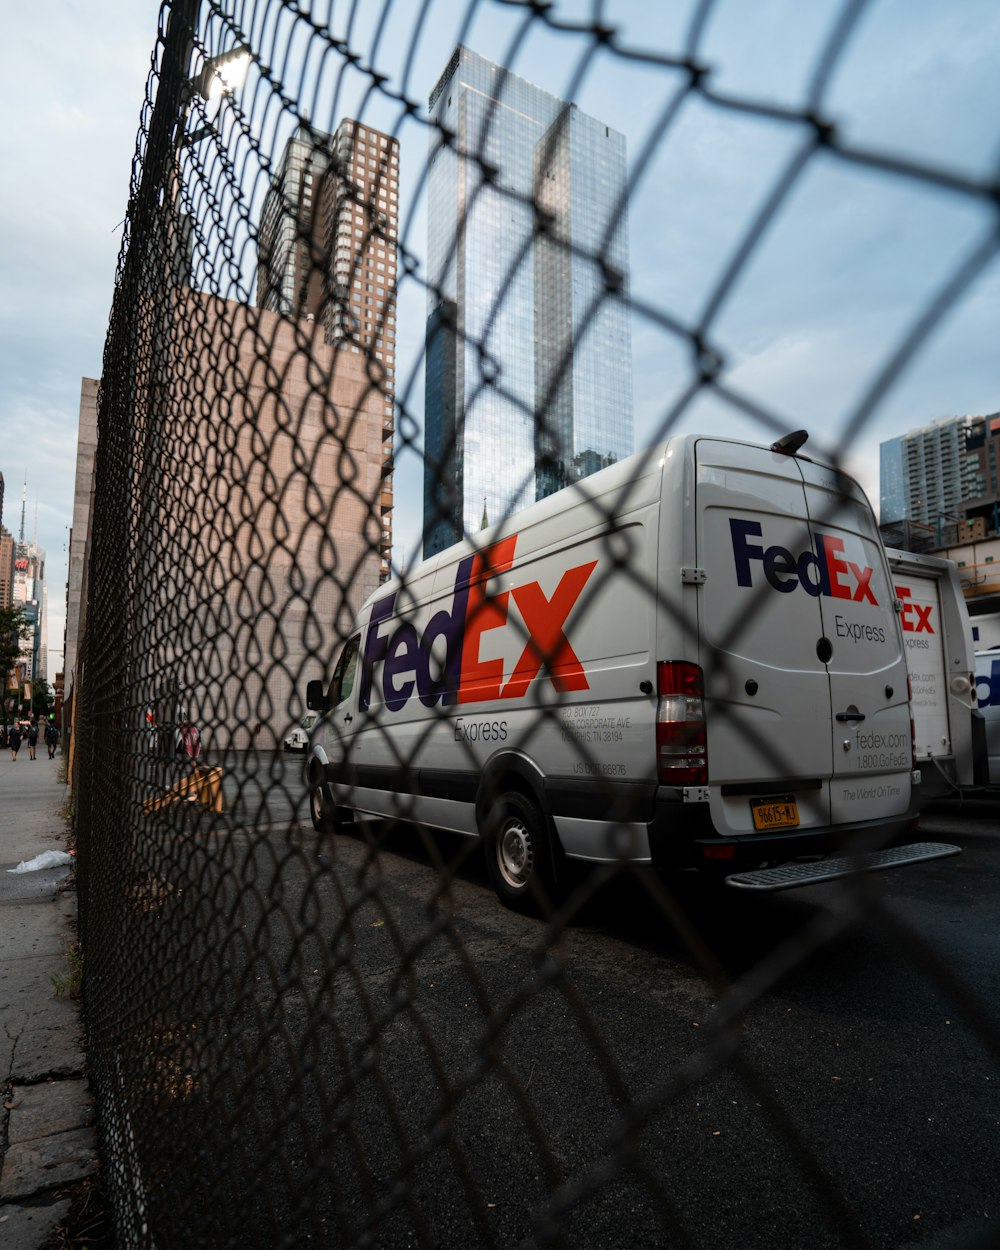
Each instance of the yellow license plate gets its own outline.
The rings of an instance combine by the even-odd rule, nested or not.
[[[754,826],[757,831],[767,831],[775,829],[794,827],[799,825],[799,816],[795,799],[790,797],[773,800],[758,800],[751,803]]]

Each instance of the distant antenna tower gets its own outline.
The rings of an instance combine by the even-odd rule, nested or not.
[[[25,478],[22,495],[22,505],[20,529],[19,542],[24,543],[25,525],[26,492],[27,486],[27,479],[25,473]]]

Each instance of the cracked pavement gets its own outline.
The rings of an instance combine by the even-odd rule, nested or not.
[[[56,989],[68,981],[67,947],[76,939],[76,894],[60,888],[71,870],[65,866],[12,876],[9,870],[45,850],[65,848],[66,834],[61,810],[68,794],[59,779],[59,761],[19,759],[14,762],[5,751],[0,759],[0,1071],[4,1092],[0,1131],[0,1241],[7,1250],[36,1250],[68,1216],[71,1204],[65,1189],[98,1170],[92,1101],[84,1074],[83,1027],[79,1001]]]

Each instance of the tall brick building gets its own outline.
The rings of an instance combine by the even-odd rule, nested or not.
[[[0,526],[0,607],[10,606],[12,602],[14,567],[15,538],[4,526]]]
[[[133,515],[134,540],[117,570],[91,568],[79,545],[89,543],[84,507],[75,515],[69,569],[79,571],[83,593],[69,595],[66,656],[77,655],[76,668],[67,663],[67,692],[79,688],[80,614],[104,596],[102,620],[121,593],[113,578],[131,576],[143,587],[142,602],[128,624],[143,671],[131,673],[130,703],[170,703],[196,719],[210,749],[275,747],[301,711],[308,679],[329,676],[333,659],[359,605],[379,585],[383,451],[383,397],[371,382],[366,356],[326,340],[322,325],[187,290],[177,291],[173,337],[176,367],[170,370],[161,424],[147,464],[122,466],[146,493]],[[90,427],[83,409],[96,401],[96,384],[85,382],[81,405],[81,432]],[[93,489],[93,472],[77,472],[77,504]]]
[[[264,203],[260,225],[257,307],[322,325],[326,343],[345,343],[353,354],[366,358],[370,380],[382,393],[383,472],[381,554],[383,579],[390,574],[394,419],[399,155],[397,139],[352,119],[344,119],[332,136],[303,123],[287,144]]]

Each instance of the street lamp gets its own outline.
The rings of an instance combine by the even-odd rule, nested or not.
[[[200,72],[192,81],[192,86],[208,103],[233,92],[243,84],[246,78],[252,55],[249,46],[241,44],[227,52],[206,61]]]
[[[205,61],[199,73],[187,81],[187,90],[190,95],[198,94],[209,104],[237,90],[245,82],[252,57],[252,52],[248,45],[242,44],[225,53]],[[188,147],[213,133],[214,127],[209,123],[189,133],[182,128],[178,136],[178,147]]]

